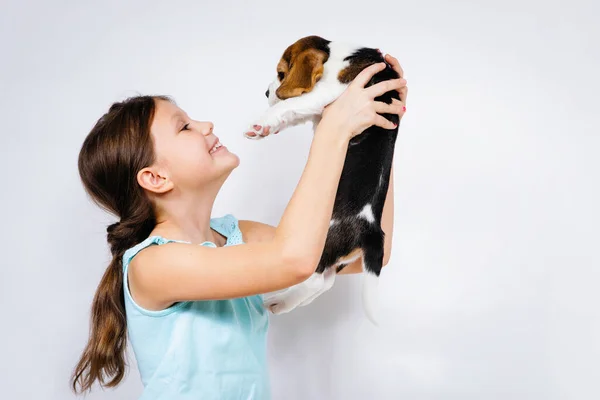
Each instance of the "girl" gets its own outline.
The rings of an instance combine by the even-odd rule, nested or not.
[[[71,379],[75,392],[88,391],[97,379],[102,386],[115,387],[124,377],[127,333],[133,348],[144,387],[141,399],[266,399],[270,397],[266,358],[266,334],[268,316],[263,306],[261,294],[278,290],[300,283],[314,273],[322,252],[349,140],[373,124],[391,130],[395,125],[377,113],[393,113],[403,117],[407,82],[401,78],[364,88],[370,78],[386,66],[380,62],[363,70],[341,96],[326,109],[314,135],[307,163],[297,186],[277,228],[251,221],[239,221],[231,215],[211,219],[211,212],[216,195],[228,176],[239,164],[238,157],[221,144],[213,132],[213,123],[193,121],[166,96],[138,96],[112,105],[87,136],[80,151],[78,166],[81,179],[87,192],[97,204],[118,216],[121,220],[106,228],[113,258],[100,283],[93,301],[90,338]],[[388,105],[373,99],[391,90],[400,90],[400,100]],[[391,200],[386,202],[386,240],[391,232]],[[388,55],[386,59],[402,77],[402,71],[396,59]],[[310,210],[311,219],[305,217],[306,210]]]

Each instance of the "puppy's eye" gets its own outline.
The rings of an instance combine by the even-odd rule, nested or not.
[[[278,78],[281,82],[284,78],[285,77],[283,72],[278,72]]]

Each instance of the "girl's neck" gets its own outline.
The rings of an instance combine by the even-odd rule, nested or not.
[[[198,198],[185,200],[179,199],[166,200],[162,202],[157,220],[157,224],[153,230],[151,235],[158,235],[169,239],[185,241],[196,244],[200,244],[207,241],[215,243],[218,246],[223,246],[227,239],[210,228],[210,222],[214,200],[217,194],[214,196],[205,196]]]

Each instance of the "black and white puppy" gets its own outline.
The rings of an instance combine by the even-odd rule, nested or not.
[[[366,314],[373,323],[377,281],[381,271],[384,253],[384,233],[381,228],[381,218],[388,187],[394,150],[398,129],[386,130],[377,126],[372,126],[350,141],[348,151],[338,187],[329,229],[323,253],[316,271],[308,280],[285,290],[264,295],[265,305],[275,314],[287,312],[298,306],[306,305],[333,286],[336,274],[348,264],[362,257],[363,275],[363,303]],[[262,117],[253,124],[245,136],[250,139],[261,139],[268,127],[270,133],[275,133],[287,127],[310,121],[316,126],[325,107],[339,97],[353,79],[365,68],[375,63],[385,62],[382,53],[377,49],[351,45],[327,40],[317,36],[309,36],[299,40],[287,48],[277,66],[277,76],[266,91],[269,107]],[[366,87],[385,80],[398,78],[398,74],[389,66],[374,76]],[[398,91],[393,90],[375,99],[390,104],[393,98],[399,99]],[[383,114],[386,118],[398,125],[399,117],[394,114]]]

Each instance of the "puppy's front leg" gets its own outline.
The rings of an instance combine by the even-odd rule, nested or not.
[[[319,82],[315,86],[313,91],[300,96],[284,100],[277,103],[268,109],[263,116],[256,121],[244,135],[250,139],[262,139],[264,131],[268,127],[270,133],[275,133],[290,126],[294,126],[309,120],[313,120],[322,114],[324,108],[340,96],[347,86],[347,84],[327,84]],[[247,133],[253,133],[257,136],[251,136]]]

